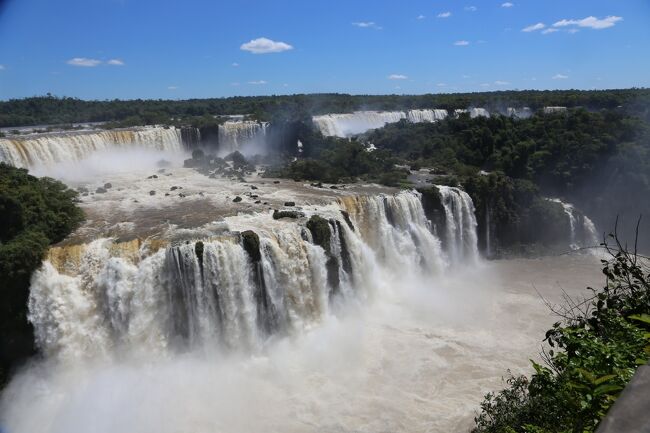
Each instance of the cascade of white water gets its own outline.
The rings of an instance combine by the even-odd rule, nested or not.
[[[252,227],[259,238],[259,255],[245,249],[239,235],[230,232],[200,241],[193,240],[152,251],[150,245],[137,242],[118,244],[109,239],[100,239],[81,247],[74,247],[69,254],[50,253],[50,260],[33,276],[29,304],[29,320],[34,324],[37,344],[47,355],[74,359],[100,355],[109,357],[117,347],[137,354],[217,347],[240,350],[257,350],[271,334],[295,332],[308,327],[329,315],[333,300],[363,299],[373,293],[386,275],[441,273],[447,265],[440,242],[433,233],[417,192],[403,192],[395,195],[347,196],[333,204],[308,210],[327,219],[331,235],[329,252],[314,244],[303,220],[296,223],[273,220],[270,214],[228,217],[226,221],[231,230],[240,231]],[[470,198],[458,189],[441,187],[449,213],[449,227],[453,227],[453,258],[458,261],[463,253],[470,262],[477,258],[475,225]],[[56,257],[69,257],[63,262]]]
[[[438,186],[445,212],[446,240],[446,251],[452,263],[458,263],[462,261],[474,261],[478,260],[479,256],[477,244],[477,223],[474,212],[474,206],[470,196],[465,192],[458,188],[446,186]]]
[[[181,151],[183,147],[181,130],[173,127],[142,127],[142,128],[111,130],[37,134],[26,136],[0,139],[0,160],[14,166],[26,168],[36,166],[46,166],[61,162],[75,162],[83,159],[94,153],[119,148],[137,148],[166,151]]]
[[[569,222],[570,232],[570,241],[569,246],[573,249],[578,249],[583,246],[597,246],[599,243],[598,232],[592,220],[582,213],[576,210],[573,204],[565,202],[557,198],[549,199],[549,200],[561,205],[565,214],[566,214]]]
[[[407,114],[408,120],[413,123],[434,122],[445,119],[448,115],[447,111],[443,109],[423,109],[419,110],[409,110]]]
[[[264,122],[250,121],[227,121],[220,125],[218,130],[219,138],[219,150],[223,155],[236,151],[242,151],[248,145],[262,152],[264,145],[268,123]]]
[[[403,119],[407,119],[410,123],[435,122],[445,119],[449,113],[443,109],[416,109],[405,112],[401,111],[388,112],[368,111],[361,111],[350,113],[331,114],[315,116],[312,119],[314,124],[321,133],[326,136],[335,136],[344,138],[360,134],[370,130],[380,128],[390,123],[395,123]]]
[[[372,129],[380,128],[384,126],[388,123],[395,123],[402,119],[406,118],[406,114],[400,111],[392,112],[364,111],[353,112],[355,113],[332,114],[322,115],[313,117],[313,122],[323,135],[328,136],[347,137],[363,133]]]
[[[508,107],[506,112],[507,116],[519,119],[526,119],[532,116],[533,114],[532,110],[528,107],[526,107],[518,108]]]

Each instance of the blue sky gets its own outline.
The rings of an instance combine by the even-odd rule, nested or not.
[[[48,93],[91,99],[133,98],[166,98],[175,99],[245,95],[327,92],[411,94],[485,90],[650,87],[650,1],[646,0],[451,0],[445,1],[395,0],[321,0],[237,1],[183,0],[0,0],[0,100]]]

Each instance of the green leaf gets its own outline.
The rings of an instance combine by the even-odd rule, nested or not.
[[[610,394],[614,392],[622,390],[622,387],[618,385],[608,384],[604,384],[606,385],[601,385],[596,388],[593,392],[594,396],[599,396],[605,394]]]
[[[636,320],[650,325],[650,315],[646,314],[640,314],[638,315],[634,315],[628,316],[629,319]]]
[[[611,375],[606,375],[601,377],[597,379],[593,382],[596,385],[601,385],[601,384],[610,380],[613,378],[617,377],[617,375],[613,374],[609,374]]]

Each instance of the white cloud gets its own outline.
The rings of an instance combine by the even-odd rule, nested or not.
[[[514,6],[514,4],[510,2],[504,2],[506,3],[502,3],[501,6],[503,8],[510,8]]]
[[[387,78],[391,80],[405,80],[409,78],[405,75],[399,74],[392,74],[387,77]]]
[[[254,54],[259,54],[276,53],[290,50],[294,47],[284,42],[274,41],[264,37],[262,37],[250,41],[241,45],[240,48],[241,50],[248,51]]]
[[[167,89],[170,90],[176,90],[179,88],[176,86],[168,86]]]
[[[447,18],[451,16],[452,14],[451,12],[447,11],[445,12],[440,13],[436,16],[439,18]]]
[[[233,67],[239,67],[240,65],[239,63],[235,62],[230,65]]]
[[[3,70],[5,70],[6,69],[4,65],[0,64],[0,71]]]
[[[111,59],[107,61],[108,66],[109,65],[118,66],[123,66],[126,64],[120,59]]]
[[[465,12],[466,11],[474,12],[478,9],[477,8],[476,6],[468,6],[464,7]]]
[[[505,86],[510,84],[509,82],[500,80],[498,80],[494,82],[495,85],[500,86]]]
[[[581,30],[574,28],[567,30],[568,33],[573,34],[577,33]]]
[[[532,25],[529,26],[522,29],[522,32],[531,32],[543,29],[546,27],[545,24],[540,22],[541,23],[539,23]]]
[[[607,16],[606,18],[600,19],[593,16],[590,16],[579,20],[571,19],[564,19],[553,24],[554,27],[560,27],[575,26],[594,29],[599,30],[612,27],[618,22],[623,20],[623,18],[618,16]]]
[[[470,44],[470,42],[465,40],[461,40],[454,42],[454,44],[452,45],[459,46],[466,46]]]
[[[567,79],[570,78],[566,75],[560,74],[558,73],[551,78],[554,80],[560,80]]]
[[[436,86],[441,87],[445,87],[448,85],[445,83],[437,83]]]
[[[67,61],[67,64],[74,66],[87,67],[93,67],[97,66],[102,63],[100,60],[85,58],[81,57],[77,57],[71,59]]]
[[[267,84],[267,81],[263,80],[257,80],[253,81],[249,81],[248,84],[255,85],[263,85]]]
[[[556,32],[560,31],[559,30],[555,28],[547,28],[540,33],[544,34],[548,34]]]
[[[363,22],[353,22],[352,25],[362,28],[372,28],[377,30],[381,30],[383,28],[379,26],[376,23],[371,21],[365,22],[361,21]]]
[[[423,16],[422,14],[417,17],[418,20],[422,20],[426,18],[424,14]]]

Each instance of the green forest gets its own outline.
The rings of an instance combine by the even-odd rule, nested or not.
[[[507,107],[530,107],[533,111],[546,106],[584,107],[591,110],[608,109],[618,109],[648,119],[650,103],[650,89],[625,89],[621,90],[512,91],[445,94],[400,95],[305,94],[175,100],[117,100],[87,101],[69,97],[59,97],[50,95],[4,101],[0,101],[0,127],[14,127],[32,125],[67,124],[86,122],[118,122],[125,125],[184,123],[191,124],[199,117],[219,115],[248,114],[259,120],[274,121],[303,119],[307,116],[329,113],[351,112],[357,110],[398,110],[423,108],[462,109],[472,106],[484,107],[492,112],[505,111]]]

